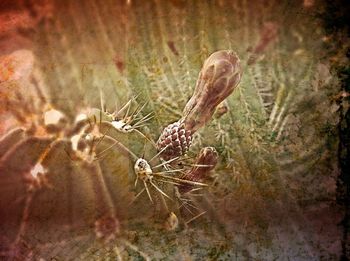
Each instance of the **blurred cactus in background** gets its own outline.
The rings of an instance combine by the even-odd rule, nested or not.
[[[348,109],[348,92],[341,89],[340,80],[331,69],[334,64],[345,64],[349,40],[342,39],[342,46],[329,47],[339,39],[328,34],[317,15],[325,9],[326,3],[277,1],[177,1],[97,1],[19,0],[0,3],[0,120],[0,259],[9,260],[187,260],[338,260],[346,250],[345,229],[339,225],[347,208],[337,202],[337,194],[342,187],[339,177],[341,171],[338,157],[340,112]]]

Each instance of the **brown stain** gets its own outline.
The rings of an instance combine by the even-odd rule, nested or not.
[[[124,72],[125,66],[124,60],[118,56],[115,56],[113,60],[114,63],[119,72],[122,73]]]
[[[174,42],[172,41],[167,41],[167,44],[169,48],[172,52],[174,54],[177,56],[179,55],[179,53],[176,47]]]
[[[186,1],[187,0],[170,0],[171,4],[175,7],[181,9],[185,8],[187,4]]]

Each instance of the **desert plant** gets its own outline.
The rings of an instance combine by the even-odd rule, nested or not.
[[[331,58],[322,44],[330,40],[314,15],[324,5],[269,1],[132,1],[100,3],[94,0],[77,2],[41,1],[17,7],[23,16],[33,20],[33,28],[19,26],[17,35],[32,42],[31,49],[2,57],[1,85],[2,117],[0,148],[0,181],[1,255],[22,259],[55,258],[60,259],[213,259],[240,260],[261,259],[337,259],[341,251],[341,229],[336,225],[342,219],[342,208],[335,201],[339,168],[337,164],[337,133],[339,103],[348,95],[340,92],[338,81],[330,69],[328,60],[345,59],[342,52]],[[161,157],[162,146],[156,148],[156,142],[166,126],[183,118],[183,110],[193,93],[202,66],[207,58],[218,50],[233,50],[240,59],[243,73],[239,87],[224,102],[211,121],[204,120],[206,126],[191,133],[191,145],[185,158]],[[203,164],[201,149],[214,146],[218,157],[209,164]],[[20,62],[14,67],[22,77],[9,78],[8,61],[12,59]],[[196,115],[191,115],[191,123],[196,121]],[[215,162],[215,170],[208,171]]]

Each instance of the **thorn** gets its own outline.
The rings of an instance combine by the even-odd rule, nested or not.
[[[158,173],[154,173],[151,175],[158,176],[169,179],[173,180],[178,181],[181,183],[189,184],[193,185],[204,186],[208,186],[208,185],[203,183],[191,181],[178,178],[170,176],[164,175],[162,175]]]
[[[151,195],[146,182],[144,181],[143,180],[145,188],[149,198],[152,203],[154,203],[152,199]]]
[[[161,179],[157,178],[157,182],[158,181],[170,184],[174,185],[179,186],[182,184],[171,181]]]
[[[196,219],[198,219],[198,218],[206,213],[206,211],[203,212],[192,218],[186,222],[185,221],[186,226],[188,224]]]
[[[179,159],[179,157],[178,157],[171,159],[160,164],[152,168],[155,169],[161,167],[170,163]]]
[[[126,119],[130,116],[128,116],[130,111],[131,105],[131,99],[128,103],[126,114],[124,115],[123,119]]]
[[[179,207],[180,209],[182,205],[190,214],[194,215],[194,213],[186,206],[187,204],[187,202],[183,202],[183,204]]]
[[[102,91],[100,87],[99,89],[100,97],[100,101],[101,111],[106,112],[105,104]]]
[[[123,104],[123,106],[119,111],[115,110],[112,114],[113,118],[117,118],[117,117],[128,105],[131,101],[130,99],[124,106]]]
[[[131,206],[138,198],[145,190],[145,188],[143,188],[135,197],[129,204],[128,206]]]
[[[93,151],[94,147],[94,143],[96,139],[95,136],[93,136],[90,148],[89,153],[90,155]],[[98,143],[96,146],[97,148]]]
[[[145,102],[134,116],[136,118],[139,114],[144,108],[147,104],[149,102]]]
[[[150,139],[140,131],[136,129],[133,127],[133,130],[145,139],[151,143],[154,148],[156,148],[156,146],[155,142]]]
[[[146,142],[144,142],[143,151],[142,158],[144,159],[145,158],[146,146]]]
[[[103,133],[103,135],[100,139],[96,145],[96,149],[99,144],[100,144],[107,134],[112,127],[111,125],[110,125],[107,130]]]
[[[183,169],[170,169],[172,170],[167,170],[159,172],[152,173],[160,176],[171,177],[173,176],[168,176],[163,174],[169,173],[178,172],[184,173]]]
[[[172,201],[173,201],[170,197],[157,186],[150,180],[150,184],[154,187],[157,189],[155,190],[157,190],[163,195]]]
[[[168,145],[166,146],[161,150],[154,156],[152,158],[149,162],[150,163],[151,162],[157,157],[164,151],[167,149]]]
[[[114,144],[113,144],[102,152],[98,154],[100,155],[109,149],[110,149],[115,146],[118,145],[118,147],[128,154],[130,156],[135,160],[139,159],[138,158],[132,151],[128,149],[125,145],[118,141],[114,138],[109,136],[105,136],[105,138],[110,140],[114,142]]]
[[[135,128],[137,128],[141,126],[141,124],[146,122],[155,117],[154,116],[153,114],[152,116],[152,112],[148,114],[142,118],[136,123],[134,125]]]

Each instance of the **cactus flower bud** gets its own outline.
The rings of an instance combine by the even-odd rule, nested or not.
[[[191,131],[185,130],[184,125],[179,122],[175,122],[175,123],[168,125],[163,131],[157,143],[158,150],[160,151],[165,148],[167,148],[162,152],[162,157],[167,160],[180,156],[184,155],[187,151],[192,141]]]
[[[214,53],[205,61],[199,75],[193,95],[187,103],[184,109],[182,118],[178,122],[171,124],[165,128],[157,143],[158,149],[160,151],[164,149],[162,156],[167,159],[182,155],[188,150],[189,144],[179,143],[177,139],[173,140],[169,135],[179,134],[177,130],[183,130],[187,136],[185,136],[186,140],[196,131],[210,120],[214,113],[217,106],[226,98],[230,95],[240,82],[242,71],[239,58],[233,51],[226,50],[222,50]],[[173,126],[174,124],[182,127],[174,130]]]
[[[193,167],[180,178],[182,179],[197,182],[202,182],[206,177],[210,171],[214,169],[217,163],[218,159],[218,154],[214,147],[206,147],[200,150],[200,152]],[[183,184],[179,186],[179,191],[181,194],[185,193],[189,191],[193,188],[193,186],[189,184]]]
[[[242,72],[239,58],[233,51],[219,51],[214,53],[205,61],[199,76],[193,95],[186,105],[183,114],[183,120],[186,129],[190,130],[193,132],[197,130],[210,120],[217,106],[227,97],[231,94],[240,81]]]

